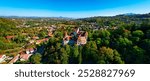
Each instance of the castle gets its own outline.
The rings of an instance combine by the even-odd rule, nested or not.
[[[63,44],[64,45],[68,44],[71,45],[77,44],[78,45],[83,45],[87,43],[88,33],[89,32],[84,31],[80,31],[79,28],[75,28],[73,32],[72,32],[69,36],[67,32],[64,33]]]

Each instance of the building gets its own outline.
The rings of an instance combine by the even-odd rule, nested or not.
[[[29,40],[29,43],[32,44],[36,41],[34,40]]]
[[[40,44],[44,42],[46,42],[50,39],[47,38],[43,38],[45,39],[36,40],[36,44]]]
[[[33,54],[36,50],[33,48],[28,48],[30,49],[26,49],[26,54]]]
[[[20,57],[20,61],[27,61],[30,57],[32,54],[21,54]]]
[[[78,45],[83,45],[87,43],[86,38],[84,37],[78,37],[77,44]]]
[[[72,36],[69,36],[67,32],[65,32],[63,40],[63,45],[65,45],[69,43],[70,40],[71,42]]]
[[[6,36],[5,38],[10,40],[11,39],[12,39],[16,36]]]
[[[48,36],[50,37],[54,37],[53,36],[52,32],[48,32]]]
[[[39,37],[37,36],[33,36],[32,39],[35,40],[39,39]]]
[[[77,41],[77,45],[83,45],[87,43],[88,36],[88,32],[84,32],[80,33],[80,35],[78,37]]]
[[[0,63],[1,63],[5,62],[6,56],[7,55],[0,55]]]
[[[19,58],[19,54],[13,58],[9,63],[10,64],[12,64],[16,62]]]
[[[78,29],[80,28],[76,28],[75,30],[74,28],[74,32],[72,32],[69,36],[67,32],[65,32],[63,40],[63,45],[69,44],[70,45],[76,44],[79,45],[83,45],[87,43],[88,33],[89,32],[81,31]]]

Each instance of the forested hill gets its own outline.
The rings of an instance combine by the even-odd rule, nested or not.
[[[150,13],[146,14],[124,14],[113,16],[96,16],[96,17],[82,18],[77,20],[81,20],[87,22],[97,22],[99,25],[104,26],[116,26],[124,24],[128,24],[132,23],[137,24],[141,24],[142,22],[146,22],[146,23],[150,21]]]
[[[146,14],[138,14],[129,13],[125,14],[117,15],[117,16],[121,17],[125,16],[128,17],[141,18],[150,18],[150,13]]]
[[[94,17],[82,18],[79,19],[83,20],[89,19],[92,18],[90,19],[95,18],[116,18],[121,17],[119,18],[128,17],[134,18],[132,17],[137,18],[150,18],[150,13],[144,14],[137,14],[131,13],[127,13],[125,14],[121,14],[114,16],[96,16]]]

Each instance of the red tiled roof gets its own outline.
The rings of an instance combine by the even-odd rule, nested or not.
[[[3,55],[0,55],[0,57],[1,59]]]
[[[19,55],[15,56],[9,63],[11,64],[14,63],[19,59]]]
[[[44,39],[37,40],[36,43],[40,43],[50,40],[48,38],[44,38]]]
[[[22,51],[18,54],[26,54],[24,53],[26,52]]]
[[[32,51],[35,49],[31,48],[28,50]]]
[[[10,39],[14,38],[14,36],[6,36],[6,39]]]
[[[54,35],[50,32],[49,31],[48,36],[52,37]]]
[[[39,39],[39,37],[35,36],[31,38],[35,39]]]
[[[28,60],[29,58],[32,54],[21,54],[20,57],[21,59]]]
[[[28,48],[30,49],[26,49],[26,51],[34,51],[34,48]]]

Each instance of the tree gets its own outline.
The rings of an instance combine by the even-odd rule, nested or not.
[[[113,63],[118,64],[124,64],[124,61],[122,61],[121,57],[117,50],[114,50],[113,54],[114,52],[114,59]]]
[[[96,40],[96,44],[99,45],[101,44],[101,38],[97,38]]]
[[[60,51],[61,57],[60,58],[62,59],[60,59],[63,65],[64,64],[68,64],[68,57],[67,53],[64,48],[61,48]]]
[[[78,58],[79,54],[78,45],[76,43],[72,49],[72,58],[71,58],[73,62],[73,63],[77,64],[78,62]]]
[[[117,43],[115,47],[117,50],[121,55],[123,59],[127,59],[126,58],[129,53],[129,50],[131,50],[133,44],[132,41],[127,38],[123,38],[121,37],[117,40],[116,41]],[[126,61],[125,60],[125,62],[126,62]]]
[[[47,61],[46,62],[46,63],[55,64],[60,64],[61,62],[60,61],[58,52],[54,52],[54,53],[47,55],[47,58],[43,60]]]
[[[98,59],[97,63],[108,63],[106,64],[114,63],[117,64],[115,63],[119,64],[117,63],[121,64],[124,63],[121,59],[120,55],[117,51],[110,48],[104,47],[103,47],[99,49],[99,61]]]
[[[102,58],[105,62],[106,63],[111,63],[112,62],[114,58],[112,57],[114,57],[113,50],[110,48],[103,47],[99,49],[99,56],[101,60]]]
[[[79,46],[79,52],[78,59],[78,63],[81,64],[82,62],[82,46]]]
[[[43,30],[42,32],[39,33],[39,37],[41,38],[45,38],[46,34]]]
[[[140,38],[144,36],[144,35],[143,31],[139,30],[135,30],[137,31],[133,31],[132,35],[135,37],[139,37]]]
[[[150,53],[150,39],[144,39],[141,44],[140,46],[144,49],[149,53]]]
[[[150,28],[148,31],[147,29],[146,36],[149,40],[150,38]]]
[[[117,43],[118,47],[117,45],[118,48],[123,47],[127,47],[132,45],[132,41],[130,41],[130,40],[126,38],[122,38],[120,37],[117,41]]]
[[[68,57],[69,56],[72,54],[70,53],[71,51],[70,45],[66,44],[68,45],[65,45],[65,49],[67,53]]]
[[[42,60],[41,56],[42,57],[40,53],[35,53],[37,54],[33,54],[30,59],[30,62],[36,64],[40,64],[41,62],[41,58]]]
[[[14,38],[14,41],[17,43],[26,43],[25,37],[26,38],[25,36],[18,35],[18,36]]]
[[[105,46],[108,46],[110,42],[108,42],[110,41],[105,39],[101,42],[104,44],[101,45]]]
[[[123,37],[126,37],[127,38],[131,36],[131,31],[130,31],[126,29],[125,29],[123,33]]]
[[[55,48],[57,52],[61,47],[61,43],[56,43],[56,44]]]
[[[109,39],[110,33],[108,30],[100,30],[100,36],[101,38],[105,38]]]
[[[144,60],[145,50],[144,50],[141,48],[137,46],[134,46],[132,52],[133,60],[132,58],[132,63],[141,64],[145,61]]]

